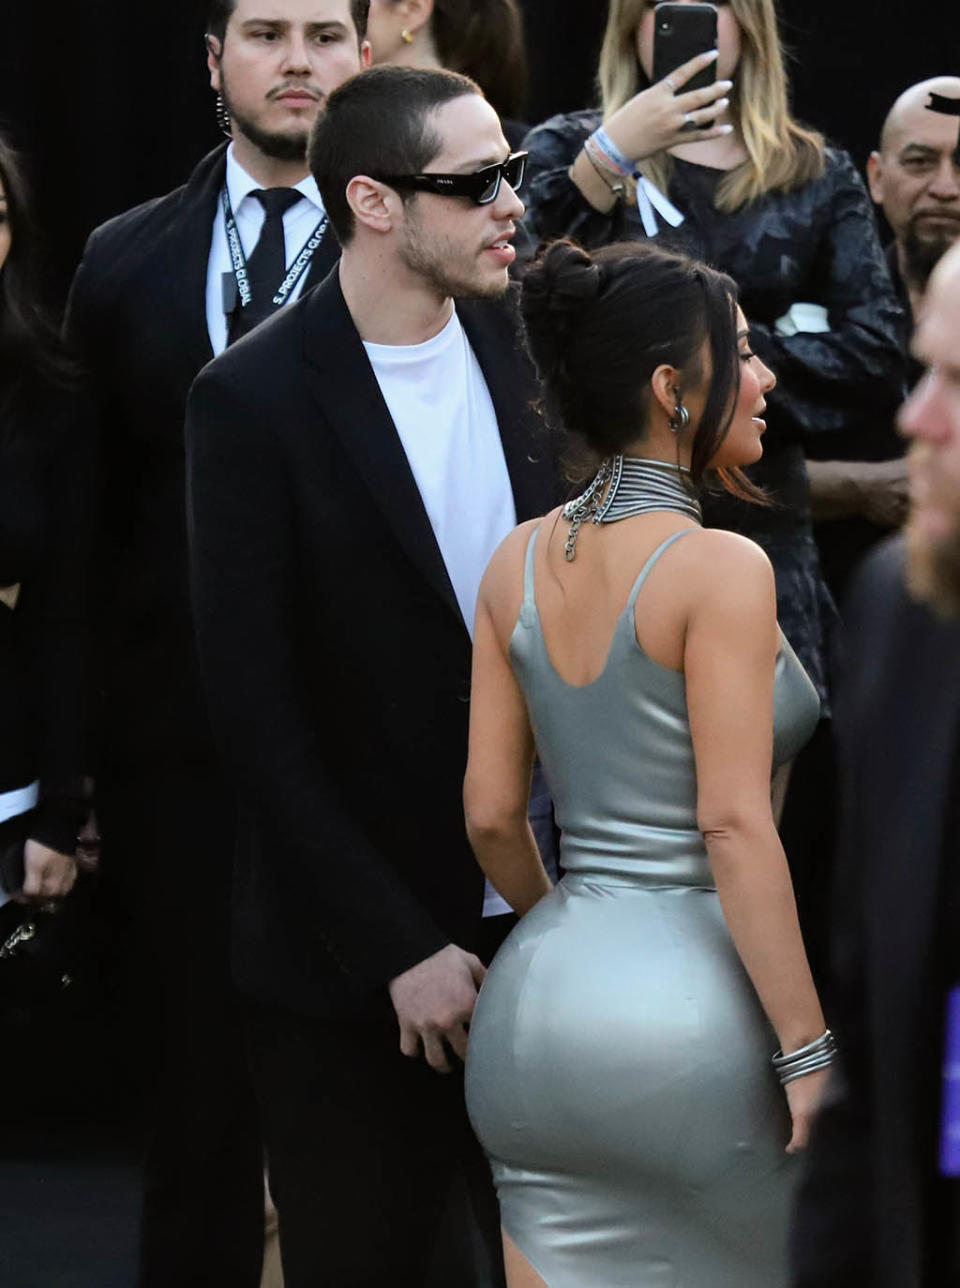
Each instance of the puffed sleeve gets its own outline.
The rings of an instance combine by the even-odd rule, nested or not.
[[[526,240],[534,249],[542,243],[568,236],[587,248],[595,248],[620,239],[623,235],[623,204],[617,201],[611,212],[601,213],[592,207],[569,177],[569,170],[586,139],[600,123],[599,112],[580,112],[555,116],[530,131],[522,145],[528,151],[527,178],[523,198],[528,208],[523,223]]]
[[[777,407],[790,418],[802,438],[811,432],[819,434],[843,431],[849,436],[853,427],[862,425],[865,434],[881,420],[888,422],[905,394],[905,356],[898,342],[903,318],[879,241],[870,198],[852,160],[845,152],[829,149],[826,174],[818,182],[823,190],[819,248],[809,301],[826,308],[830,330],[781,335],[774,328],[751,318],[751,342],[760,356],[778,375]]]

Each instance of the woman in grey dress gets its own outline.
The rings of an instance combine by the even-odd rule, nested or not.
[[[523,918],[489,969],[471,1027],[467,1075],[468,1110],[493,1167],[500,1197],[509,1288],[774,1288],[785,1283],[785,1238],[797,1150],[803,1148],[832,1050],[802,945],[790,883],[770,804],[771,770],[796,754],[818,720],[817,693],[777,627],[773,573],[766,555],[744,536],[699,527],[695,485],[713,478],[742,496],[752,489],[738,470],[761,456],[764,401],[775,377],[749,350],[749,333],[729,277],[654,246],[613,246],[591,255],[563,241],[550,248],[525,279],[522,308],[550,408],[603,464],[592,486],[577,502],[512,532],[488,567],[478,602],[466,809],[471,839],[485,873]],[[534,754],[542,760],[562,832],[563,881],[552,890],[526,822],[526,799]],[[770,1068],[778,1044],[787,1063]]]

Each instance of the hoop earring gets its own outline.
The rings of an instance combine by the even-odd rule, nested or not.
[[[232,127],[231,118],[227,110],[222,93],[218,92],[216,96],[215,109],[218,126],[223,134],[232,139]]]
[[[668,422],[669,428],[673,434],[679,435],[687,429],[690,423],[690,413],[679,399],[676,404],[674,414]]]
[[[404,44],[411,45],[414,41],[414,35],[407,29],[403,29],[400,34],[401,39]]]

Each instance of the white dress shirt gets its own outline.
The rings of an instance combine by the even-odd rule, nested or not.
[[[232,263],[226,236],[225,220],[222,205],[218,198],[207,271],[206,306],[207,329],[214,355],[219,355],[227,346],[228,320],[223,310],[222,274],[232,272]],[[229,197],[244,255],[248,260],[256,245],[266,216],[260,202],[249,194],[264,187],[255,180],[237,163],[232,142],[226,152],[226,182]],[[324,206],[313,176],[308,176],[295,186],[304,196],[283,215],[286,262],[288,268],[307,242],[323,216]],[[301,294],[309,272],[308,268],[301,276],[287,302],[293,302]]]

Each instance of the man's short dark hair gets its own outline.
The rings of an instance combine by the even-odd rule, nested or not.
[[[236,0],[211,0],[206,30],[208,35],[216,37],[222,47],[228,22],[235,7]],[[358,40],[362,42],[366,36],[370,4],[370,0],[350,0],[351,15],[357,34]]]
[[[315,120],[308,147],[308,162],[323,199],[324,205],[341,245],[348,245],[355,231],[355,221],[346,196],[347,186],[356,175],[408,175],[422,173],[442,149],[443,141],[430,125],[429,116],[444,104],[467,95],[483,94],[474,81],[454,72],[383,65],[355,74],[330,94],[325,109]],[[400,194],[405,202],[414,199],[414,194]]]

